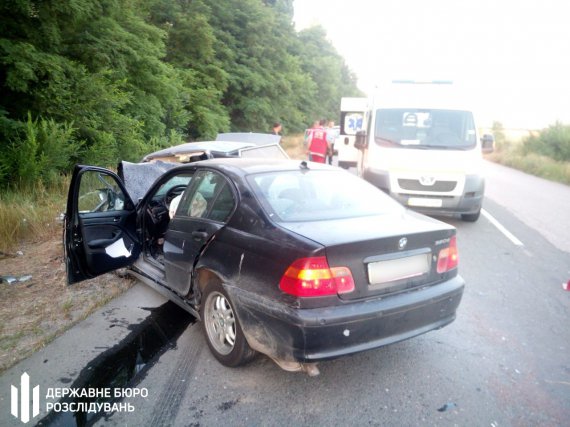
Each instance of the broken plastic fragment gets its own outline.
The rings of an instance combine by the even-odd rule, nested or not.
[[[457,404],[456,404],[452,402],[448,402],[440,408],[438,408],[438,411],[441,412],[445,412],[448,410],[453,409],[457,407]]]
[[[567,282],[562,284],[562,288],[567,291],[570,291],[570,280]]]
[[[0,276],[0,282],[2,283],[6,283],[11,285],[17,283],[24,282],[28,281],[32,279],[32,275],[25,275],[18,277],[10,275],[2,275],[4,276]]]

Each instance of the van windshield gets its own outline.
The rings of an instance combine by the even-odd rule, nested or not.
[[[473,117],[469,111],[430,109],[400,108],[402,109],[376,109],[376,115],[374,135],[376,144],[387,147],[419,149],[441,149],[462,150],[473,149],[476,145],[476,135]]]

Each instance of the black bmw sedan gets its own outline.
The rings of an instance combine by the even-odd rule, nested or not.
[[[458,273],[458,257],[455,228],[406,209],[373,186],[346,171],[325,165],[292,160],[214,159],[159,171],[155,183],[148,182],[148,168],[161,167],[148,162],[138,174],[136,165],[125,170],[122,178],[108,170],[92,166],[76,166],[70,186],[65,225],[66,264],[70,284],[127,266],[135,277],[162,293],[201,320],[209,348],[216,359],[226,366],[237,366],[250,361],[258,351],[270,357],[286,370],[318,373],[317,362],[383,346],[440,328],[454,321],[465,283]],[[127,189],[136,183],[144,195],[138,200],[132,200]]]

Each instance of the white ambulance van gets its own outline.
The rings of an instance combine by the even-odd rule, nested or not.
[[[482,151],[492,151],[494,141],[487,135],[480,140],[474,116],[468,105],[463,104],[463,99],[449,82],[394,82],[380,90],[370,99],[365,118],[365,128],[357,132],[354,145],[360,152],[358,167],[359,174],[365,179],[383,190],[407,207],[431,215],[459,214],[463,220],[472,222],[478,219],[481,211],[485,187],[485,181],[482,171]]]
[[[365,122],[365,116],[368,104],[368,98],[354,97],[341,97],[340,113],[341,111],[339,135],[336,137],[333,148],[338,160],[338,166],[346,169],[352,167],[357,167],[358,161],[360,154],[359,150],[354,147],[355,136],[358,131],[362,130]]]

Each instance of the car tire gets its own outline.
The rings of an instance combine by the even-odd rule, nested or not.
[[[230,367],[236,367],[247,363],[255,357],[256,352],[252,350],[246,340],[242,329],[236,314],[234,306],[220,283],[211,283],[206,287],[203,297],[200,312],[202,320],[202,325],[207,343],[210,350],[214,356],[222,365]]]
[[[468,222],[475,222],[479,219],[481,211],[480,210],[475,213],[471,214],[462,214],[461,217],[462,220]]]

